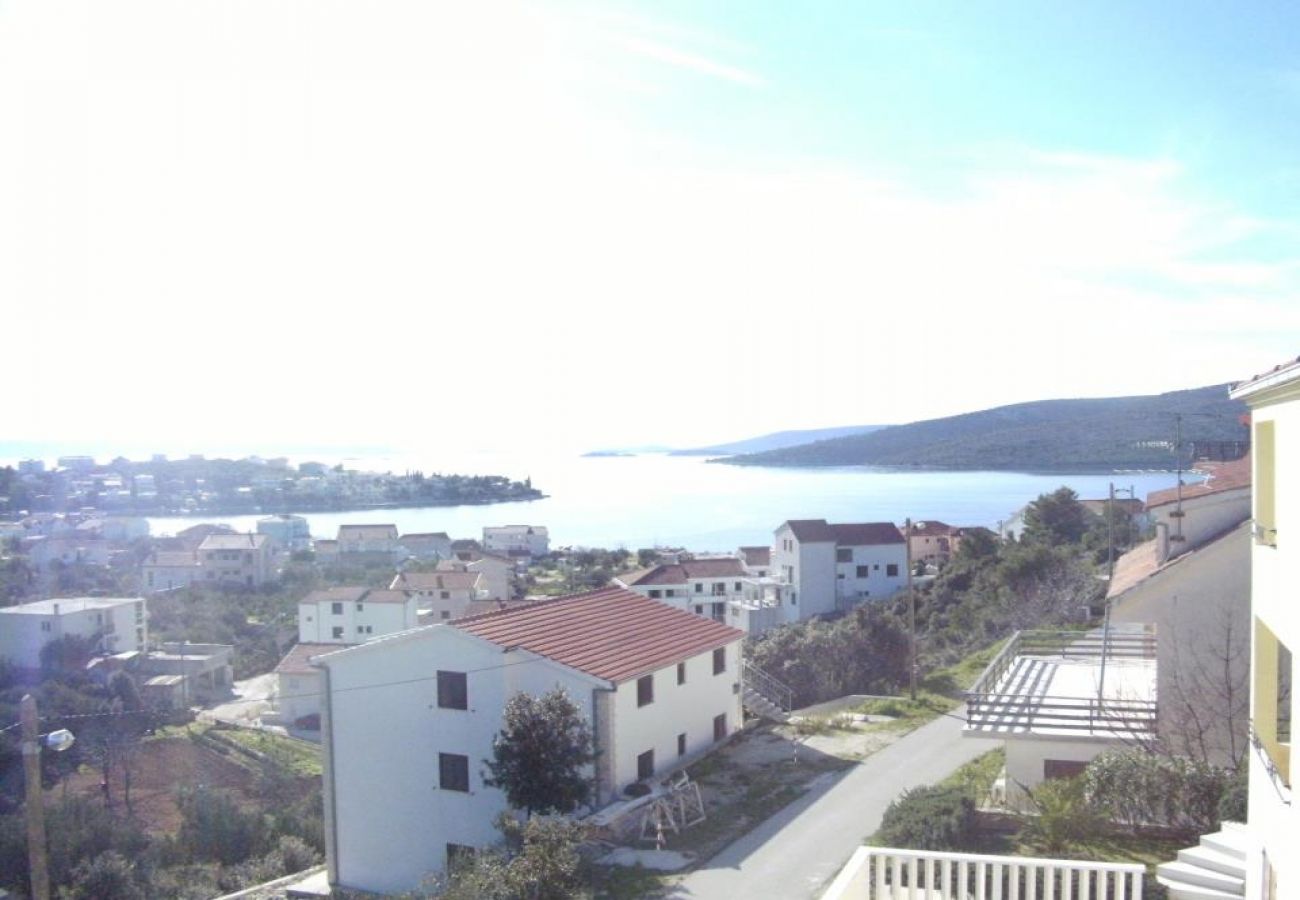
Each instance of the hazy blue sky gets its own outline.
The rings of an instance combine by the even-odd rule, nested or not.
[[[236,443],[504,446],[706,442],[785,428],[912,420],[1029,399],[1150,392],[1240,379],[1300,352],[1300,7],[1281,3],[467,3],[247,0],[81,2],[0,2],[0,281],[11,392],[4,423],[7,438]]]

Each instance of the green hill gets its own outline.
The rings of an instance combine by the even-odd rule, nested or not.
[[[1246,431],[1238,419],[1247,410],[1243,403],[1229,399],[1227,384],[1155,395],[1111,398],[1037,401],[891,427],[875,431],[766,452],[734,456],[716,462],[740,465],[777,466],[910,466],[940,469],[1101,471],[1122,468],[1171,468],[1175,463],[1173,452],[1177,414],[1183,415],[1183,441],[1201,444],[1247,440]]]

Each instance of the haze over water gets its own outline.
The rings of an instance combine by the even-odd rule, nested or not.
[[[531,524],[549,527],[552,546],[628,547],[683,546],[696,551],[730,551],[741,545],[770,545],[774,529],[787,518],[824,518],[830,521],[892,521],[938,519],[954,525],[994,526],[1036,496],[1066,484],[1085,499],[1105,497],[1111,480],[1120,488],[1134,487],[1136,497],[1176,484],[1174,472],[1099,474],[1035,474],[1004,472],[925,472],[860,468],[796,469],[709,465],[702,458],[647,455],[633,457],[517,456],[482,453],[458,460],[446,454],[343,459],[349,469],[401,472],[418,469],[426,473],[498,474],[517,479],[528,478],[548,496],[539,501],[475,506],[371,510],[307,515],[314,537],[333,537],[340,523],[393,522],[402,533],[445,531],[453,537],[479,537],[484,525]],[[171,533],[200,521],[220,521],[242,530],[253,530],[258,515],[151,518],[153,535]]]

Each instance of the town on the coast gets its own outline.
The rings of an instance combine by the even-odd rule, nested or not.
[[[67,896],[317,897],[425,893],[447,896],[755,896],[728,855],[746,836],[778,829],[747,858],[774,867],[769,895],[855,898],[934,897],[1286,897],[1300,881],[1283,850],[1299,831],[1290,764],[1294,661],[1300,630],[1292,595],[1300,557],[1287,540],[1286,516],[1300,508],[1300,360],[1233,385],[1230,396],[1248,407],[1249,442],[1186,463],[1198,476],[1140,497],[1121,488],[1090,498],[1060,487],[1007,514],[997,529],[940,519],[840,522],[798,516],[771,523],[771,542],[725,549],[574,547],[542,523],[489,525],[476,534],[404,533],[381,515],[384,503],[488,503],[533,491],[531,484],[456,476],[375,476],[286,459],[99,464],[90,457],[24,461],[4,471],[0,551],[0,849],[10,891],[53,882]],[[342,504],[377,510],[373,520],[315,534],[310,513]],[[143,511],[200,513],[176,534],[153,534]],[[223,525],[221,514],[261,510],[251,532]],[[31,856],[34,827],[58,850]]]

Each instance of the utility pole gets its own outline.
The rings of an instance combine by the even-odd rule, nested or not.
[[[1101,666],[1099,675],[1098,694],[1099,704],[1104,701],[1104,687],[1110,635],[1109,630],[1111,606],[1111,593],[1115,564],[1114,515],[1114,509],[1116,490],[1114,484],[1110,481],[1107,509],[1108,545],[1106,595],[1104,602],[1103,641]],[[1132,498],[1134,494],[1133,487],[1119,491],[1127,491]]]
[[[915,701],[917,697],[917,647],[916,624],[916,605],[913,587],[913,564],[910,541],[912,530],[911,518],[906,518],[905,523],[905,538],[908,600],[909,604],[910,652],[909,676],[910,699]]]
[[[1180,543],[1184,540],[1183,531],[1183,519],[1184,515],[1182,503],[1183,499],[1183,475],[1181,454],[1182,450],[1182,413],[1175,413],[1176,433],[1174,450],[1176,458],[1176,470],[1177,474],[1176,491],[1176,509],[1173,515],[1176,521],[1175,526],[1175,534],[1169,538],[1172,542]]]
[[[50,900],[46,835],[40,762],[41,751],[36,700],[29,694],[22,698],[20,706],[22,733],[21,753],[23,758],[26,787],[25,806],[30,877],[33,900]]]

